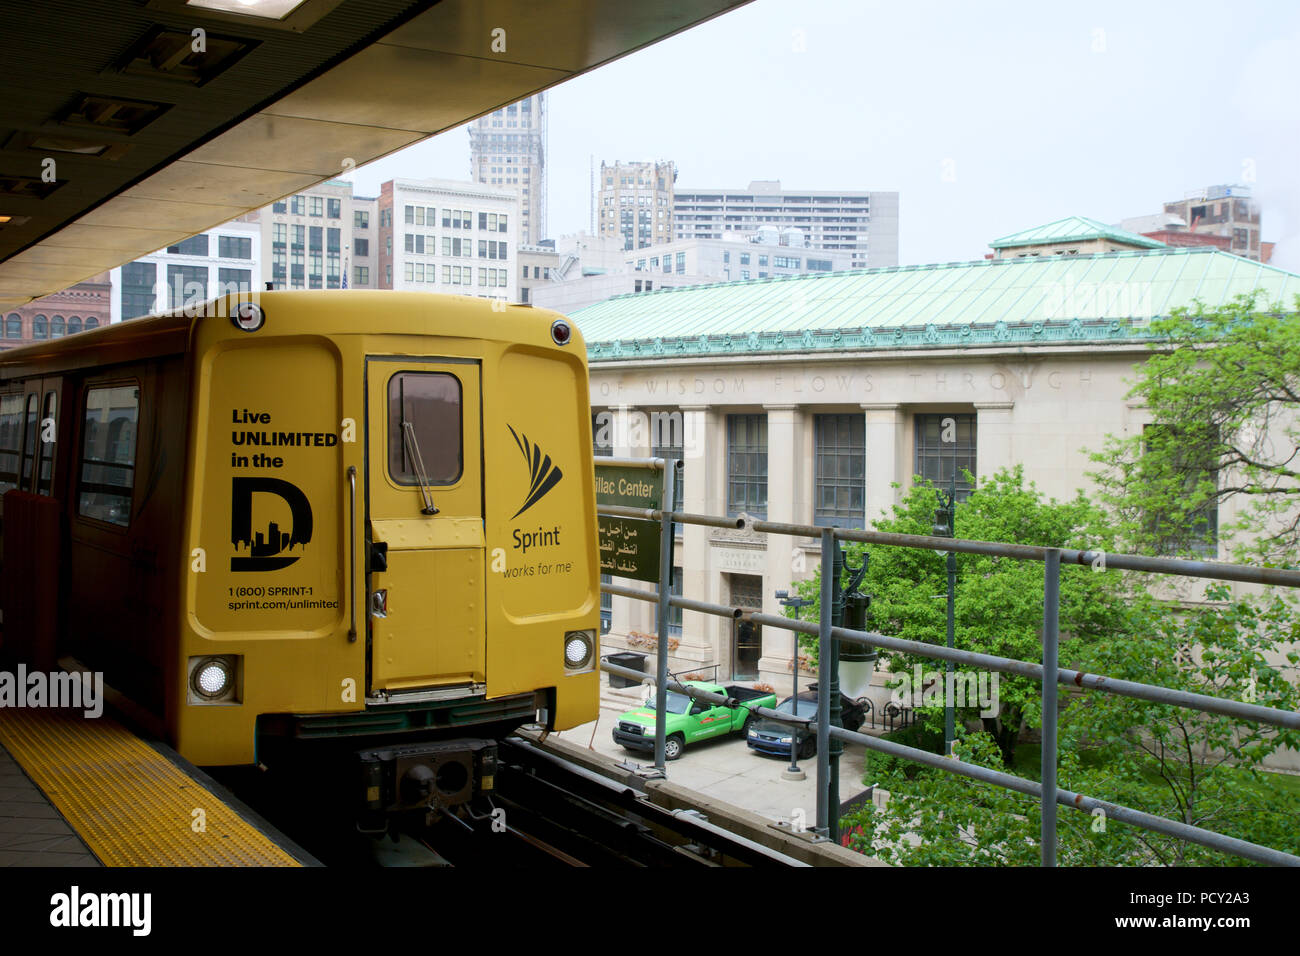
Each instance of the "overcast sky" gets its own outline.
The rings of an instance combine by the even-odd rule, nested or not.
[[[1078,213],[1108,222],[1161,211],[1163,202],[1212,183],[1246,183],[1263,206],[1263,239],[1280,243],[1273,263],[1300,272],[1300,2],[1101,0],[1089,3],[827,0],[760,0],[549,91],[549,232],[552,237],[589,228],[591,161],[669,159],[678,164],[678,187],[745,187],[753,179],[779,179],[785,189],[897,190],[900,194],[900,264],[979,259],[995,237]],[[357,192],[376,195],[379,183],[394,177],[469,179],[469,134],[462,127],[356,171]]]

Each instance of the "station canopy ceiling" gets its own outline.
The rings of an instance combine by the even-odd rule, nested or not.
[[[224,222],[573,77],[740,5],[748,0],[440,0],[0,0],[4,31],[0,87],[0,309],[21,305]]]

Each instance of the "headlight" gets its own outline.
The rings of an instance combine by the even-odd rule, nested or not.
[[[759,733],[755,730],[751,730],[747,733],[749,737],[757,737]]]
[[[573,673],[588,671],[594,668],[595,631],[586,630],[584,631],[569,631],[565,633],[564,638],[563,659],[566,672]]]
[[[194,704],[238,702],[239,666],[240,658],[236,655],[210,656],[189,658],[189,702]]]
[[[784,736],[779,739],[781,743],[788,744],[793,743],[793,738],[789,736]]]

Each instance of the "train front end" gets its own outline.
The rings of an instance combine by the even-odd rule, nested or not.
[[[214,313],[195,324],[185,557],[195,569],[188,575],[171,708],[179,751],[194,763],[219,765],[305,761],[345,766],[367,810],[377,812],[455,805],[491,788],[497,738],[526,722],[561,731],[595,719],[598,706],[599,581],[585,345],[560,314],[464,297],[354,291],[265,293],[254,303],[214,302]]]

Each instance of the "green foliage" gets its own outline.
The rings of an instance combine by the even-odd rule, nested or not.
[[[956,647],[1020,660],[1040,661],[1044,579],[1042,563],[990,556],[958,554],[955,609],[955,643]],[[979,540],[1086,549],[1112,549],[1113,537],[1101,512],[1081,495],[1070,501],[1046,500],[1018,466],[986,478],[967,500],[956,505],[955,536]],[[850,545],[846,548],[849,564],[857,567],[864,552],[870,551],[869,571],[861,588],[873,596],[867,624],[869,630],[919,642],[946,643],[946,558],[938,553],[910,548]],[[1071,647],[1117,631],[1128,620],[1119,572],[1098,569],[1062,574],[1060,623],[1063,641],[1062,660],[1068,659]],[[1039,685],[1029,679],[1002,674],[999,683],[1000,715],[985,722],[1009,767],[1022,726],[1039,726]],[[876,531],[931,535],[937,498],[935,488],[918,478],[904,501],[893,509],[893,517],[876,522]],[[914,655],[888,654],[883,650],[876,670],[910,673],[918,662],[924,671],[942,670],[942,662]],[[820,573],[800,586],[800,594],[816,601],[820,593]],[[942,707],[925,708],[921,717],[932,728],[942,726]],[[819,604],[803,610],[804,620],[818,619]],[[958,720],[977,718],[976,708],[959,710]],[[815,638],[804,638],[804,647],[816,653]]]
[[[1085,691],[1067,702],[1060,727],[1059,784],[1063,788],[1300,855],[1300,835],[1292,824],[1300,810],[1300,791],[1283,778],[1259,771],[1260,761],[1279,747],[1300,745],[1300,733],[1113,695]],[[1100,637],[1079,647],[1080,666],[1088,671],[1294,711],[1300,703],[1295,683],[1298,654],[1282,651],[1300,636],[1300,622],[1283,600],[1229,600],[1228,588],[1216,584],[1206,590],[1211,603],[1183,612],[1147,599],[1134,601],[1124,639]],[[863,781],[890,790],[893,798],[885,809],[865,809],[844,823],[865,828],[855,847],[891,862],[912,865],[1036,865],[1039,858],[1040,806],[1034,798],[903,761],[871,755]],[[1240,865],[1244,859],[1062,806],[1058,811],[1058,860],[1064,865]],[[1000,751],[987,734],[975,732],[959,739],[959,759],[1001,770]],[[897,735],[900,743],[929,748]]]
[[[1247,501],[1239,519],[1218,528],[1236,561],[1294,566],[1300,549],[1300,343],[1300,296],[1293,311],[1257,307],[1257,296],[1243,296],[1216,311],[1176,309],[1170,318],[1153,321],[1151,330],[1160,336],[1127,397],[1139,400],[1162,427],[1122,437],[1110,436],[1103,449],[1090,455],[1102,468],[1090,475],[1104,489],[1103,500],[1118,516],[1126,550],[1166,554],[1205,551],[1205,518],[1220,504],[1236,497]]]

